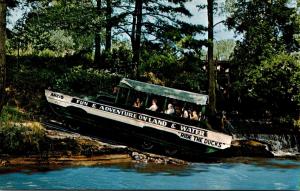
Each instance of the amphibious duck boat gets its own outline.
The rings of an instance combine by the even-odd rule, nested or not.
[[[192,150],[198,153],[206,153],[229,148],[231,145],[232,136],[220,131],[214,130],[215,128],[208,124],[205,115],[205,107],[208,101],[207,95],[190,92],[129,79],[123,78],[117,86],[109,93],[103,91],[93,98],[74,96],[59,92],[49,90],[45,90],[46,97],[55,112],[69,119],[99,126],[99,132],[102,125],[111,128],[115,128],[115,131],[126,131],[138,138],[144,140],[148,147],[151,148],[151,143],[169,147],[180,150]],[[152,103],[156,104],[156,110],[149,109]],[[172,106],[172,112],[166,112],[168,106]],[[139,103],[135,103],[137,99]]]

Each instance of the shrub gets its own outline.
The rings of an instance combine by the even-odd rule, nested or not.
[[[1,120],[0,125],[0,152],[10,154],[21,154],[38,153],[40,150],[40,144],[44,141],[45,133],[44,129],[39,123],[35,122],[26,122],[28,115],[23,113],[15,108],[9,107],[4,107],[3,113],[0,117]]]
[[[117,85],[121,78],[121,76],[116,74],[112,74],[104,71],[91,68],[85,68],[81,66],[75,66],[67,73],[61,78],[57,79],[54,88],[58,90],[83,94],[88,94],[92,95],[98,93],[96,92],[106,90],[110,92],[113,86]]]
[[[4,123],[4,125],[1,125],[0,130],[1,144],[0,148],[4,153],[19,154],[39,153],[40,149],[40,144],[43,140],[44,142],[44,137],[45,133],[44,130],[40,124],[35,122],[36,123]]]
[[[272,114],[278,116],[284,116],[288,113],[293,113],[300,105],[300,88],[299,84],[300,78],[300,66],[298,58],[287,53],[283,52],[261,62],[261,64],[258,64],[248,72],[245,70],[245,80],[242,85],[247,88],[246,95],[249,99],[243,102],[248,106],[247,110],[255,109],[257,114],[257,108],[253,108],[254,104],[253,104],[248,100],[252,99],[256,103],[256,107],[260,108],[262,113],[267,110],[272,111]]]
[[[21,122],[26,120],[29,119],[29,114],[25,113],[21,111],[15,107],[5,106],[3,109],[1,114],[0,115],[0,126],[3,123],[8,123],[6,122],[12,121]]]

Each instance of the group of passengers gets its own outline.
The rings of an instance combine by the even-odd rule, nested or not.
[[[198,114],[196,110],[192,110],[190,109],[188,110],[184,107],[183,106],[181,110],[179,107],[174,108],[173,104],[169,103],[166,110],[161,112],[170,115],[178,116],[184,118],[198,121],[202,120],[202,116],[203,117],[201,112]],[[157,101],[156,99],[152,99],[152,103],[150,107],[145,109],[152,111],[158,111]],[[140,108],[142,105],[141,99],[137,98],[133,105],[133,107]]]
[[[203,119],[202,113],[201,110],[198,114],[196,110],[190,110],[192,109],[187,110],[187,109],[183,107],[182,109],[182,113],[181,117],[186,118],[190,118],[188,119],[199,121]]]

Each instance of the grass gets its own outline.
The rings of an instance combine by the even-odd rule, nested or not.
[[[0,153],[13,154],[22,154],[35,153],[39,152],[40,148],[40,143],[44,142],[45,134],[44,129],[41,124],[37,122],[33,122],[28,119],[30,119],[30,115],[17,108],[9,106],[5,106],[0,117]]]
[[[28,120],[29,120],[30,117],[29,114],[26,113],[20,109],[16,107],[8,106],[4,106],[2,113],[0,115],[0,121],[2,125],[2,123],[15,122],[22,122]]]

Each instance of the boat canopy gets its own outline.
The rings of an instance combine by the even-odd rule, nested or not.
[[[123,78],[120,82],[119,86],[122,87],[130,88],[140,92],[144,92],[144,93],[157,95],[170,98],[200,105],[207,105],[208,95],[200,94],[186,91],[167,87],[147,83],[129,79],[125,78]]]

